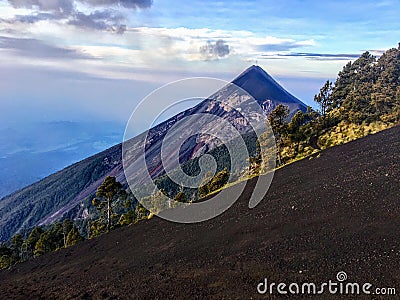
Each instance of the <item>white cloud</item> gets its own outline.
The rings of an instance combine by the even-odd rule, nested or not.
[[[208,63],[204,63],[205,60],[221,58],[228,58],[225,63],[226,72],[241,66],[245,67],[251,61],[264,54],[279,53],[286,53],[294,48],[309,47],[315,46],[315,41],[302,39],[296,40],[271,36],[261,37],[249,31],[233,31],[204,28],[191,29],[182,27],[177,28],[143,27],[127,28],[125,35],[117,35],[107,32],[95,31],[73,26],[60,22],[52,22],[47,20],[26,26],[12,24],[16,34],[8,34],[10,38],[18,36],[51,43],[52,45],[78,52],[96,59],[95,63],[89,59],[69,62],[52,58],[51,64],[44,55],[37,57],[34,61],[17,56],[22,53],[8,53],[9,57],[13,56],[18,58],[17,64],[31,64],[49,66],[62,69],[74,69],[97,76],[109,78],[132,78],[133,71],[142,69],[168,71],[172,73],[190,69],[202,70],[212,72]],[[213,48],[208,48],[208,57],[204,51],[204,45],[215,46],[220,40],[220,53]]]

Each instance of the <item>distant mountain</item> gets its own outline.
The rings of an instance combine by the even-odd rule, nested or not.
[[[94,194],[97,188],[107,175],[115,176],[119,182],[126,182],[122,164],[122,153],[120,144],[71,166],[0,200],[0,240],[6,240],[21,229],[41,224],[48,224],[60,218],[80,205],[84,199]],[[237,111],[224,107],[220,102],[232,92],[223,88],[211,97],[203,101],[194,107],[180,113],[156,126],[148,131],[146,159],[151,163],[149,168],[153,178],[163,174],[160,162],[160,151],[162,142],[169,129],[178,121],[187,116],[199,113],[208,113],[224,118],[234,125],[240,132],[245,133],[248,127],[242,120]],[[251,66],[236,78],[233,82],[254,97],[267,115],[274,107],[281,103],[289,106],[291,115],[300,110],[305,111],[307,106],[286,91],[269,75],[262,68],[255,66]],[[194,137],[185,144],[184,151],[180,153],[180,161],[184,162],[209,151],[216,147],[218,143],[211,139],[198,139]],[[129,142],[134,143],[143,143],[144,133]],[[135,156],[131,161],[134,165]]]

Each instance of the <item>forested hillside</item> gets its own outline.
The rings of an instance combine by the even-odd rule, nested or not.
[[[335,82],[326,82],[314,99],[319,108],[317,112],[310,109],[305,113],[299,111],[288,123],[286,117],[289,111],[283,106],[278,107],[270,114],[270,122],[273,127],[279,150],[278,157],[281,164],[296,160],[331,146],[338,145],[384,129],[400,123],[400,45],[399,48],[390,49],[377,59],[368,52],[363,53],[355,62],[348,62],[339,73]]]

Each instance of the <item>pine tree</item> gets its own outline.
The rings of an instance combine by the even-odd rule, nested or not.
[[[321,114],[324,119],[325,120],[327,112],[332,108],[334,101],[333,103],[332,94],[332,84],[333,83],[328,80],[321,89],[319,93],[320,94],[315,95],[314,97],[314,101],[319,105]]]
[[[332,109],[337,108],[341,106],[345,100],[347,96],[352,90],[352,77],[354,73],[352,70],[352,62],[348,62],[339,73],[334,85],[332,96]]]
[[[148,209],[147,209],[140,203],[138,203],[135,209],[136,221],[138,221],[142,219],[146,219],[150,213]]]
[[[54,234],[53,229],[54,228],[50,228],[49,230],[42,233],[38,241],[36,242],[33,253],[35,257],[39,256],[57,249],[57,245]]]
[[[3,254],[2,256],[1,252],[2,252],[0,247],[0,269],[9,268],[7,267],[11,266],[12,262],[11,254],[9,255]]]
[[[376,67],[379,76],[373,88],[373,92],[371,96],[372,101],[371,102],[375,109],[377,117],[380,117],[386,115],[383,120],[394,121],[398,118],[398,114],[393,114],[399,105],[398,94],[400,86],[400,50],[393,48],[384,53],[378,60]]]
[[[42,255],[46,253],[46,241],[45,243],[44,239],[41,238],[36,242],[33,253],[35,257],[41,256]]]
[[[277,154],[278,164],[280,165],[282,164],[281,157],[281,151],[284,144],[285,137],[287,136],[288,122],[287,120],[289,115],[289,107],[282,104],[280,104],[273,110],[272,110],[268,117],[268,120],[270,124],[274,134],[277,148]]]
[[[210,179],[208,175],[203,181],[198,190],[199,198],[202,198],[206,196],[211,193],[220,189],[227,184],[230,175],[226,168],[225,168]]]
[[[342,119],[355,123],[359,123],[372,118],[375,113],[374,107],[371,103],[371,96],[373,92],[373,87],[379,75],[378,69],[376,67],[376,58],[367,51],[360,56],[354,63],[346,65],[342,73],[340,73],[333,90],[332,97],[334,103],[340,102]],[[345,73],[344,77],[341,76]]]
[[[80,233],[79,233],[78,229],[73,226],[71,230],[69,232],[66,238],[66,247],[72,246],[78,243],[79,242],[84,240]]]
[[[131,209],[129,209],[126,213],[122,214],[118,222],[119,225],[121,226],[125,226],[130,224],[134,222],[136,217],[135,211]]]
[[[288,125],[288,132],[290,139],[293,143],[297,144],[297,152],[299,147],[301,141],[303,141],[306,137],[304,133],[301,129],[302,126],[306,123],[307,119],[307,115],[300,110],[293,116],[293,118],[292,119]]]
[[[72,230],[74,226],[72,221],[68,219],[65,219],[62,224],[62,228],[63,242],[63,246],[66,247],[67,245],[67,237],[68,233]]]
[[[96,194],[96,198],[91,202],[101,213],[105,217],[106,229],[107,232],[112,228],[113,207],[120,198],[126,197],[126,192],[122,189],[122,185],[117,181],[115,177],[107,176],[104,181],[99,187]]]
[[[26,259],[32,257],[34,254],[35,246],[36,244],[39,240],[41,236],[44,232],[42,228],[40,227],[37,227],[33,228],[29,236],[28,237],[25,241],[22,247],[23,249],[24,255]]]
[[[167,198],[166,200],[167,195],[166,191],[164,189],[160,189],[153,195],[152,195],[150,199],[151,203],[149,207],[151,207],[150,211],[154,214],[158,214],[160,212],[169,208],[169,202]]]
[[[22,246],[24,241],[22,235],[20,234],[16,234],[11,238],[10,242],[12,253],[13,260],[18,261],[21,259],[22,259]]]
[[[7,268],[12,264],[12,249],[11,249],[4,243],[3,242],[0,246],[0,269]]]
[[[176,196],[174,198],[175,201],[182,202],[186,202],[187,200],[186,194],[184,192],[180,191],[181,192],[178,192]]]

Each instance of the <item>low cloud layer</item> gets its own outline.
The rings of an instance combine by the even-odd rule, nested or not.
[[[224,40],[220,39],[213,43],[212,41],[208,41],[205,45],[200,47],[200,52],[202,56],[205,60],[214,60],[222,58],[228,56],[230,53],[230,47]]]
[[[93,6],[111,6],[116,5],[131,9],[144,8],[148,8],[152,6],[153,1],[151,0],[81,0],[81,2],[86,3]]]
[[[259,51],[264,52],[276,52],[285,51],[296,48],[304,47],[305,45],[301,43],[293,41],[289,42],[283,41],[283,42],[275,44],[270,44],[260,45],[258,48]]]
[[[79,11],[76,7],[77,0],[7,0],[15,8],[23,8],[32,10],[31,14],[23,15],[16,15],[13,19],[1,20],[9,24],[16,23],[34,23],[45,20],[59,20],[66,21],[67,24],[86,29],[106,30],[120,34],[124,33],[126,29],[126,17],[117,9],[122,8],[130,10],[149,8],[152,4],[152,0],[81,0],[78,2],[92,8],[92,12],[86,13]]]
[[[358,58],[361,54],[336,54],[316,53],[290,53],[288,54],[279,54],[276,56],[283,57],[302,57],[313,60],[350,60]]]
[[[81,52],[75,50],[51,45],[37,39],[15,38],[0,36],[0,49],[4,49],[13,51],[24,57],[37,58],[54,59],[52,58],[63,59],[93,59],[93,57]]]

